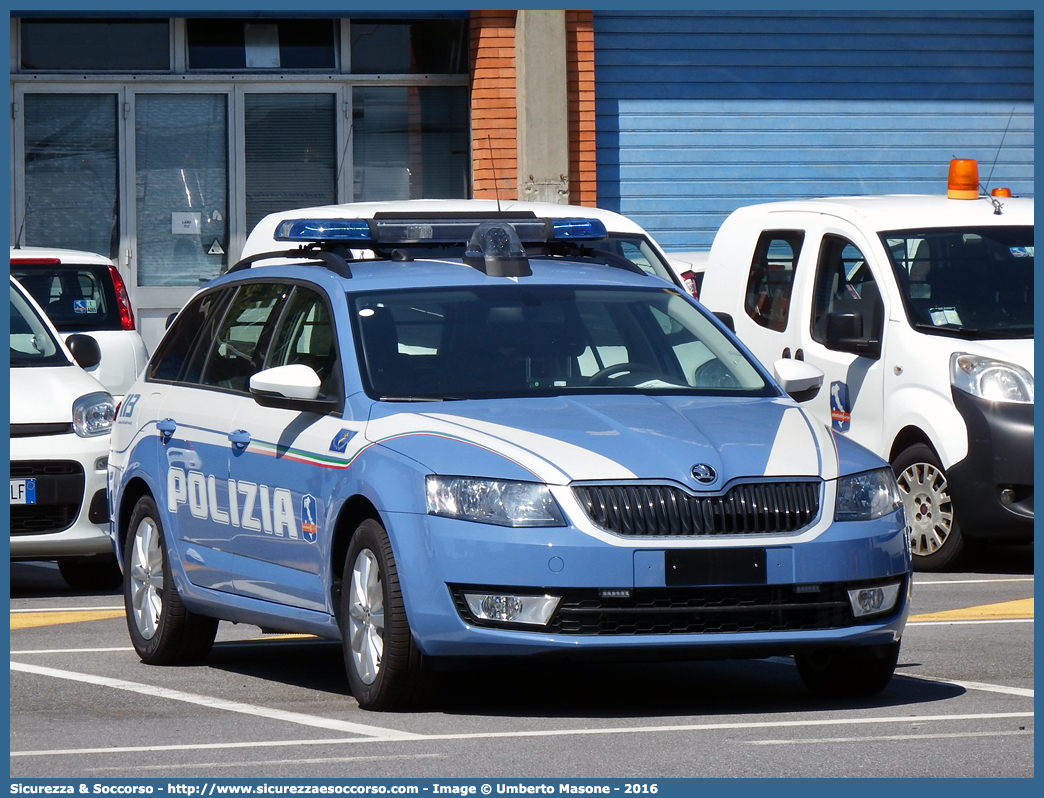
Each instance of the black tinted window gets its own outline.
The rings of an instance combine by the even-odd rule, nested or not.
[[[72,332],[90,330],[121,330],[120,315],[113,283],[107,267],[103,265],[85,265],[21,266],[12,261],[11,272],[31,294],[60,332]]]
[[[147,375],[147,379],[166,382],[178,380],[198,340],[206,340],[213,326],[214,320],[219,317],[218,310],[223,304],[228,292],[218,291],[199,297],[181,311],[161,341],[149,364]]]

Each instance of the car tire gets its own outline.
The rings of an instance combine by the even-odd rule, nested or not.
[[[123,582],[123,575],[115,558],[100,558],[92,560],[58,560],[58,569],[66,583],[75,590],[92,591],[109,591],[119,587]]]
[[[954,513],[945,472],[938,458],[929,446],[919,442],[902,451],[892,464],[903,501],[910,533],[914,570],[931,572],[946,570],[956,565],[965,547],[965,541]]]
[[[207,656],[215,639],[218,623],[217,619],[191,612],[184,606],[173,580],[162,526],[157,508],[151,496],[143,496],[136,504],[130,518],[126,539],[124,593],[128,626],[133,646],[143,662],[154,665],[187,664],[199,662]]]
[[[347,676],[353,694],[362,709],[378,711],[403,709],[416,703],[424,692],[428,678],[428,669],[423,656],[415,644],[405,611],[395,560],[386,531],[377,520],[367,519],[357,527],[349,547],[344,567],[339,618]]]
[[[857,648],[822,649],[805,654],[799,654],[794,657],[800,677],[808,689],[817,694],[833,696],[872,696],[883,690],[892,677],[898,660],[900,641],[890,644]]]

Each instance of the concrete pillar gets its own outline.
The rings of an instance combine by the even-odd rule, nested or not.
[[[566,12],[553,10],[521,10],[517,13],[515,35],[518,142],[518,200],[569,204],[569,145],[566,56]]]

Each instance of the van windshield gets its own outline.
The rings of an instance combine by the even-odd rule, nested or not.
[[[914,328],[931,333],[966,338],[1031,338],[1033,334],[1034,305],[1033,300],[1034,235],[1032,226],[991,226],[960,228],[934,228],[885,232],[880,234],[896,275],[908,319]]]
[[[373,398],[391,401],[447,400],[612,392],[619,393],[774,396],[779,393],[709,317],[673,289],[665,288],[650,290],[529,284],[491,287],[430,288],[348,295],[354,334],[367,391]]]

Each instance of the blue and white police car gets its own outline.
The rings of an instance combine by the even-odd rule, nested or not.
[[[220,619],[342,641],[351,691],[364,709],[395,709],[415,703],[441,664],[482,656],[722,658],[791,655],[812,691],[868,695],[883,690],[893,673],[909,608],[911,557],[904,511],[892,472],[884,461],[807,414],[798,403],[819,391],[823,373],[799,360],[780,362],[774,377],[716,319],[678,287],[591,246],[607,234],[598,219],[396,213],[355,219],[343,205],[337,217],[290,213],[227,274],[204,286],[178,314],[116,415],[109,464],[111,536],[124,569],[128,629],[138,655],[150,665],[197,661],[208,655]]]

